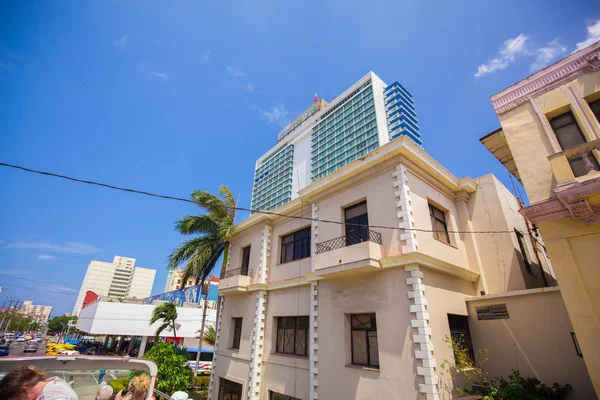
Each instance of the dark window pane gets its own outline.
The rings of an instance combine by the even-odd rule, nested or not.
[[[301,316],[297,317],[297,328],[300,329],[308,329],[309,325],[309,317],[307,316]]]
[[[589,103],[589,105],[599,123],[600,121],[600,99],[593,102]]]
[[[284,334],[284,344],[283,353],[292,354],[294,353],[294,344],[295,330],[293,329],[285,329]]]
[[[586,142],[584,137],[579,128],[572,112],[568,112],[550,120],[551,125],[563,150],[575,147]]]
[[[232,347],[234,349],[239,349],[240,345],[241,334],[242,326],[242,318],[233,318],[233,319],[232,323],[234,327],[234,334],[233,338]]]
[[[307,340],[306,330],[296,330],[295,347],[295,352],[293,352],[297,355],[304,356],[307,354],[306,349],[306,338]]]
[[[352,327],[355,328],[361,328],[365,329],[371,327],[371,319],[369,314],[355,314],[353,315],[352,316]]]
[[[365,331],[352,331],[352,363],[355,364],[368,365],[367,352],[367,344],[366,340],[367,332]]]
[[[467,356],[475,363],[474,353],[472,345],[468,323],[468,317],[466,316],[448,314],[448,320],[451,336],[455,343],[459,343],[461,347],[457,349],[454,349],[454,354],[455,360],[457,360],[460,352],[466,353]]]
[[[277,337],[276,352],[283,352],[284,344],[283,346],[284,336],[284,329],[282,328],[277,330]]]
[[[242,275],[246,275],[248,274],[250,258],[250,254],[251,246],[248,246],[244,248],[243,249],[242,264],[241,271]]]
[[[288,262],[310,256],[310,227],[282,237],[282,244],[281,263]]]
[[[369,364],[375,366],[379,366],[378,347],[378,342],[377,331],[369,331],[368,333],[369,345],[369,358],[370,356]]]

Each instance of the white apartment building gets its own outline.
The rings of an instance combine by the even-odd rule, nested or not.
[[[50,316],[52,310],[52,306],[42,305],[34,305],[31,300],[25,300],[19,312],[20,314],[28,317],[33,319],[41,324],[43,324],[47,322]]]
[[[115,298],[121,297],[126,298],[134,298],[141,299],[150,296],[156,272],[156,270],[139,267],[135,267],[135,259],[126,257],[115,256],[112,262],[107,262],[95,260],[91,261],[84,277],[73,311],[73,315],[78,315],[87,291],[92,291],[98,295]]]

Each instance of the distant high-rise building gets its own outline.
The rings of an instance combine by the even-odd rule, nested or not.
[[[52,306],[42,305],[34,305],[31,300],[25,300],[22,305],[18,312],[22,315],[26,316],[31,319],[41,324],[45,324],[48,320],[52,310]]]
[[[135,259],[119,256],[115,256],[112,263],[94,260],[90,262],[79,292],[73,311],[73,315],[78,315],[87,291],[92,291],[98,295],[115,298],[144,298],[150,295],[154,281],[156,270],[138,267],[135,267]]]
[[[183,270],[177,269],[170,269],[168,273],[167,279],[165,287],[164,292],[167,292],[180,289],[194,285],[194,280],[189,278],[187,282],[182,282]]]
[[[421,147],[422,143],[412,95],[398,81],[388,85],[372,72],[371,71],[330,103],[319,99],[295,120],[278,133],[278,144],[256,161],[251,208],[255,210],[269,210],[274,209],[292,200],[298,196],[297,192],[313,182],[323,178],[401,135],[406,135]]]

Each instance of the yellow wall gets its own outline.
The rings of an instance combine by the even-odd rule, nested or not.
[[[236,236],[231,242],[229,254],[229,269],[237,269],[242,267],[242,262],[243,248],[249,245],[251,246],[249,268],[252,269],[254,279],[257,279],[258,269],[260,260],[262,233],[262,225],[259,225],[254,229],[241,235]]]
[[[553,190],[556,186],[548,156],[555,153],[545,133],[541,123],[530,103],[526,103],[499,116],[502,127],[529,199],[532,204],[555,196]],[[542,113],[550,118],[556,116],[565,111],[572,110],[585,137],[590,141],[594,139],[593,133],[589,129],[584,121],[584,116],[579,110],[568,91],[568,86],[573,89],[590,121],[599,133],[600,126],[583,99],[600,91],[600,71],[584,75],[564,85],[539,96],[535,100]]]
[[[469,325],[475,353],[482,349],[489,349],[489,362],[483,365],[484,370],[492,377],[509,375],[512,369],[519,369],[523,376],[537,376],[544,384],[551,385],[555,382],[562,384],[571,384],[574,390],[570,398],[584,400],[596,398],[583,359],[578,357],[571,337],[572,327],[559,291],[555,289],[544,292],[538,292],[534,289],[527,294],[518,296],[501,296],[491,299],[484,298],[468,301],[469,317]],[[509,319],[477,320],[476,307],[492,304],[506,304],[509,315]]]
[[[305,205],[303,217],[307,218],[306,220],[298,219],[290,219],[284,222],[273,225],[271,255],[269,262],[269,275],[268,282],[282,281],[297,278],[311,271],[311,259],[310,257],[281,264],[281,238],[286,235],[295,231],[311,226],[311,219],[310,206]]]

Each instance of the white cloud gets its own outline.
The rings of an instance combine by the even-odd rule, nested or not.
[[[44,242],[12,242],[0,240],[0,245],[1,245],[7,248],[26,249],[37,250],[47,252],[65,254],[94,254],[100,252],[101,250],[91,245],[85,243],[71,242],[64,244],[52,244]]]
[[[576,51],[580,50],[600,40],[600,19],[587,27],[587,38],[583,41],[576,44]]]
[[[290,121],[289,122],[289,117],[290,113],[283,104],[279,104],[278,106],[274,106],[268,111],[263,110],[259,108],[256,108],[261,114],[268,122],[270,124],[274,124],[278,125],[283,126],[287,125]]]
[[[169,79],[168,74],[154,71],[148,73],[148,76],[157,78],[165,80],[167,80]]]
[[[129,39],[128,35],[125,35],[120,38],[113,41],[113,46],[118,47],[125,47],[128,45]]]
[[[527,45],[528,37],[523,34],[521,34],[516,37],[506,40],[501,47],[497,56],[488,63],[479,65],[477,72],[475,73],[475,77],[478,78],[490,73],[507,68],[510,63],[514,62],[517,55],[526,54],[527,52]]]
[[[211,59],[211,55],[212,51],[211,49],[206,49],[208,50],[204,50],[201,56],[201,62],[205,63],[209,61]]]
[[[57,258],[55,256],[42,254],[43,255],[39,255],[38,258],[40,260],[52,260]]]
[[[65,294],[77,294],[79,291],[77,289],[59,284],[48,284],[50,285],[46,285],[41,288],[43,290],[48,290],[56,292],[62,292]]]
[[[252,83],[248,83],[245,88],[247,92],[252,93],[254,92],[254,87]]]
[[[33,271],[25,269],[3,269],[5,270],[0,269],[0,276],[15,275],[28,275],[33,274]]]
[[[244,72],[240,69],[236,69],[230,66],[227,66],[227,75],[228,77],[232,77],[235,79],[239,78],[244,76]]]
[[[561,44],[558,38],[551,41],[544,47],[537,49],[535,53],[536,55],[536,59],[530,68],[532,72],[537,71],[547,66],[567,52],[567,47]]]

